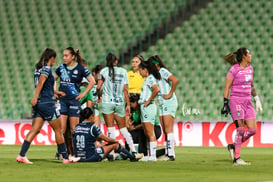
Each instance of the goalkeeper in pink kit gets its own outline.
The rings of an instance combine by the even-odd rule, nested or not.
[[[231,114],[232,118],[236,125],[236,133],[235,137],[234,144],[229,144],[228,147],[234,165],[250,165],[250,163],[245,161],[240,158],[241,145],[244,142],[256,133],[256,117],[255,110],[252,104],[251,96],[253,96],[255,100],[256,104],[256,111],[262,112],[262,108],[260,100],[256,93],[253,83],[253,68],[251,65],[251,55],[248,49],[244,48],[240,48],[235,52],[231,53],[223,57],[224,60],[228,62],[232,65],[227,74],[226,79],[224,90],[224,105],[220,113],[226,115]],[[245,132],[244,126],[246,125],[248,129]]]

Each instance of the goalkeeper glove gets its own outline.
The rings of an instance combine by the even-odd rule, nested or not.
[[[221,110],[221,114],[226,116],[226,118],[228,114],[230,114],[229,99],[225,98],[224,98],[224,104]]]
[[[256,111],[260,113],[262,113],[263,109],[262,108],[261,102],[259,98],[259,96],[255,96],[254,99],[256,103]]]

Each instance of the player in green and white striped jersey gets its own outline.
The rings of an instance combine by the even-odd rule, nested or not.
[[[159,89],[157,85],[157,80],[161,79],[161,78],[160,74],[155,66],[151,61],[149,58],[148,61],[142,61],[139,66],[140,69],[140,73],[145,79],[142,86],[142,89],[138,103],[140,104],[141,112],[141,119],[143,126],[145,134],[147,137],[149,141],[147,148],[148,148],[148,155],[144,157],[141,161],[156,161],[156,148],[157,144],[155,135],[154,130],[154,126],[156,114],[157,110],[156,105],[154,100],[158,93],[159,93]]]
[[[174,92],[178,83],[178,79],[170,72],[162,61],[159,56],[156,55],[151,57],[152,61],[159,71],[160,74],[162,79],[157,81],[157,83],[160,89],[160,93],[158,94],[159,108],[159,112],[161,124],[166,138],[166,157],[162,160],[171,160],[171,161],[175,160],[175,154],[174,147],[175,139],[173,131],[174,121],[175,115],[177,110],[178,104],[176,96]]]
[[[121,67],[117,67],[118,62],[117,58],[113,53],[109,53],[106,58],[106,67],[101,70],[98,82],[97,89],[99,99],[102,94],[102,111],[105,122],[107,126],[108,134],[109,137],[115,139],[115,128],[114,121],[116,121],[120,131],[130,148],[132,153],[134,153],[137,159],[143,156],[137,154],[131,135],[128,131],[125,122],[125,114],[130,114],[130,104],[128,90],[128,80],[127,71]],[[124,108],[126,103],[126,109]],[[102,89],[102,92],[99,91]]]

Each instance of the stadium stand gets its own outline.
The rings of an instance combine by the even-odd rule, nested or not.
[[[23,105],[27,112],[30,112],[29,102],[33,94],[33,70],[35,62],[39,59],[40,53],[47,47],[51,47],[58,51],[57,63],[62,63],[62,50],[68,46],[72,46],[80,49],[83,56],[89,63],[91,69],[92,63],[96,62],[99,57],[106,54],[108,50],[114,50],[117,55],[125,39],[135,32],[145,32],[149,27],[151,21],[159,16],[163,12],[169,14],[180,1],[176,0],[164,1],[166,0],[73,0],[69,1],[57,0],[25,0],[21,1],[15,0],[4,0],[0,2],[0,26],[0,55],[2,67],[1,70],[1,104],[5,109],[0,108],[0,116],[11,110],[16,106]],[[21,117],[20,112],[15,109],[15,118]],[[1,118],[10,118],[9,114]],[[6,89],[9,95],[6,97]]]
[[[144,32],[148,30],[150,22],[164,13],[170,14],[183,1],[175,0],[110,0],[72,0],[69,4],[62,0],[30,0],[26,1],[10,0],[0,1],[0,42],[0,56],[1,66],[0,87],[1,91],[0,98],[0,118],[21,118],[21,109],[30,112],[30,100],[33,95],[33,67],[44,47],[52,47],[58,51],[58,63],[62,62],[62,50],[71,45],[80,49],[84,58],[88,59],[90,69],[95,61],[109,50],[113,50],[118,55],[125,39],[137,32]],[[243,2],[239,0],[230,1],[214,0],[206,8],[201,10],[163,39],[158,40],[156,45],[149,47],[148,52],[141,52],[146,58],[154,54],[160,55],[170,69],[180,80],[176,93],[179,101],[179,106],[176,120],[199,120],[203,121],[212,120],[227,120],[220,115],[223,99],[223,90],[225,79],[225,75],[229,67],[220,57],[242,46],[247,47],[252,53],[256,89],[261,98],[264,110],[263,114],[258,114],[258,120],[273,120],[272,112],[273,104],[270,97],[273,93],[272,84],[272,44],[273,32],[271,31],[273,15],[271,10],[272,2],[264,0],[247,0]]]
[[[254,83],[263,103],[264,110],[263,114],[258,114],[258,120],[273,120],[272,113],[273,105],[270,101],[270,95],[273,91],[271,86],[272,80],[271,62],[272,54],[271,48],[273,35],[270,29],[273,15],[268,8],[272,6],[272,2],[250,0],[242,2],[237,0],[231,3],[228,1],[215,0],[206,8],[199,11],[197,15],[192,15],[189,21],[184,22],[181,27],[176,28],[174,33],[170,34],[163,40],[158,41],[156,45],[152,47],[146,52],[141,53],[146,57],[156,54],[160,55],[174,73],[180,80],[177,91],[179,103],[178,118],[181,120],[199,120],[203,121],[210,120],[226,120],[220,115],[220,111],[223,101],[223,89],[225,81],[225,75],[230,66],[223,61],[221,57],[238,48],[243,46],[248,48],[252,54],[253,65],[255,73]],[[190,109],[199,109],[200,114],[196,115],[187,111],[194,111]]]

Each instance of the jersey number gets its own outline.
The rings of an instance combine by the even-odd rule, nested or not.
[[[76,147],[79,148],[85,148],[85,139],[84,135],[77,135],[76,138]]]

